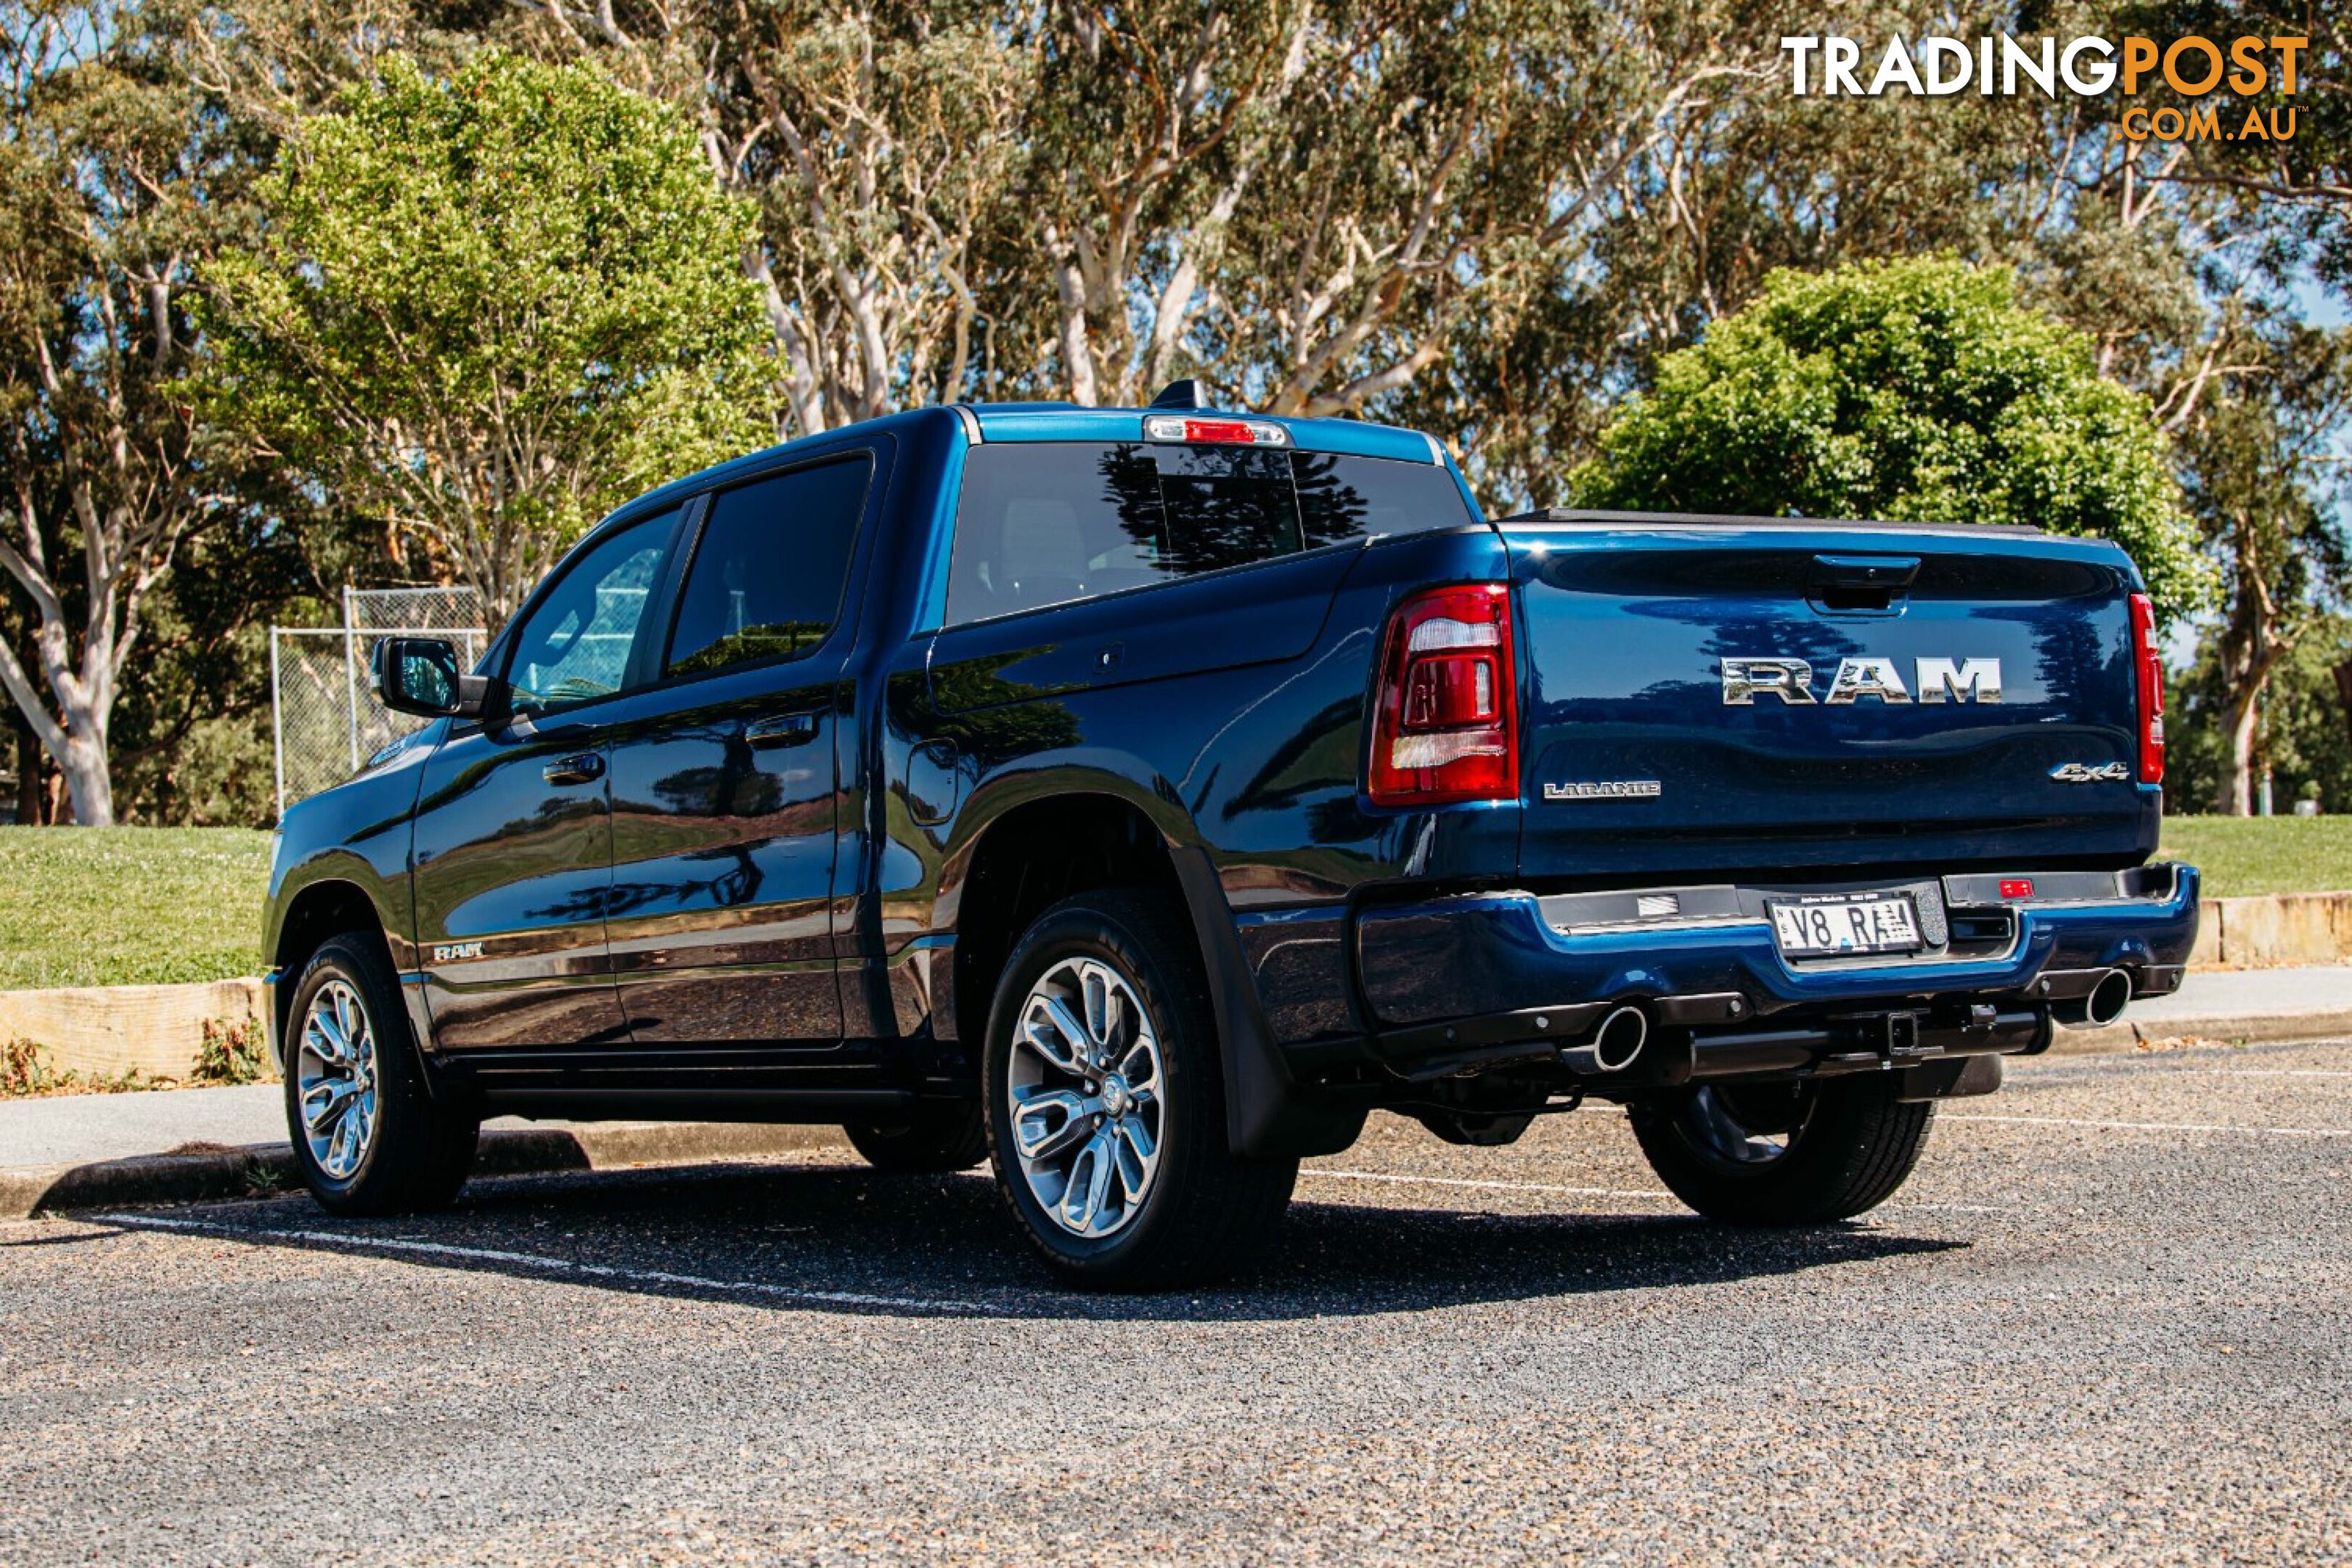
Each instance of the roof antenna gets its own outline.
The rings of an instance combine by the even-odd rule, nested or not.
[[[1151,401],[1148,407],[1154,409],[1205,409],[1213,406],[1207,389],[1197,378],[1184,378],[1169,383]]]

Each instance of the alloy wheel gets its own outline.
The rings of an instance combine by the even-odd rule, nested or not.
[[[362,1164],[375,1136],[378,1118],[378,1084],[373,1029],[365,1006],[354,987],[341,978],[330,978],[312,997],[303,1022],[296,1067],[298,1100],[305,1140],[313,1162],[327,1177],[339,1182],[350,1179]]]
[[[1061,1230],[1089,1241],[1117,1234],[1136,1220],[1158,1177],[1167,1126],[1161,1055],[1156,1030],[1133,985],[1112,966],[1095,957],[1065,959],[1047,969],[1032,986],[1017,1015],[1008,1075],[1009,1124],[1022,1175],[1037,1203]]]

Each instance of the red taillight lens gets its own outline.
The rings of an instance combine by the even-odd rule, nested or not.
[[[2165,747],[2163,668],[2156,640],[2152,602],[2148,595],[2135,593],[2130,597],[2139,731],[2139,782],[2146,784],[2161,784],[2165,771]]]
[[[1367,794],[1376,805],[1398,806],[1518,797],[1517,754],[1513,646],[1507,587],[1500,584],[1477,584],[1432,590],[1409,597],[1391,616],[1383,647],[1375,705]]]

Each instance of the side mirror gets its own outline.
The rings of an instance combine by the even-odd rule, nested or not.
[[[488,679],[462,675],[456,647],[445,639],[414,637],[391,637],[376,643],[371,658],[372,684],[380,700],[392,710],[426,717],[478,717],[484,710]]]

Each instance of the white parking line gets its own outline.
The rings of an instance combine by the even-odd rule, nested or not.
[[[2352,1129],[2261,1127],[2222,1124],[2151,1123],[2035,1116],[1975,1114],[1960,1115],[1946,1114],[1938,1117],[1939,1121],[1973,1122],[2061,1126],[2116,1131],[2178,1132],[2209,1132],[2310,1138],[2352,1138]]]
[[[99,1221],[133,1229],[152,1229],[206,1235],[257,1243],[270,1239],[285,1239],[355,1249],[430,1257],[480,1263],[499,1263],[589,1280],[635,1283],[758,1295],[781,1301],[967,1314],[986,1312],[982,1305],[962,1300],[908,1298],[783,1287],[755,1280],[729,1279],[595,1265],[556,1257],[390,1237],[375,1237],[304,1230],[256,1229],[142,1215],[111,1214],[90,1216]]]
[[[2352,1078],[2352,1069],[2241,1068],[2207,1068],[2196,1070],[2207,1076],[2241,1077],[2274,1077]]]
[[[1301,1168],[1300,1176],[1384,1183],[1527,1192],[1572,1195],[1633,1198],[1675,1201],[1674,1194],[1661,1190],[1571,1186],[1311,1168]]]
[[[1571,1195],[1679,1201],[1670,1191],[1645,1189],[1619,1189],[1307,1168],[1301,1168],[1300,1176],[1372,1182]],[[2004,1215],[2016,1212],[2010,1208],[1916,1200],[1897,1200],[1883,1206],[1938,1210],[1978,1215]]]

